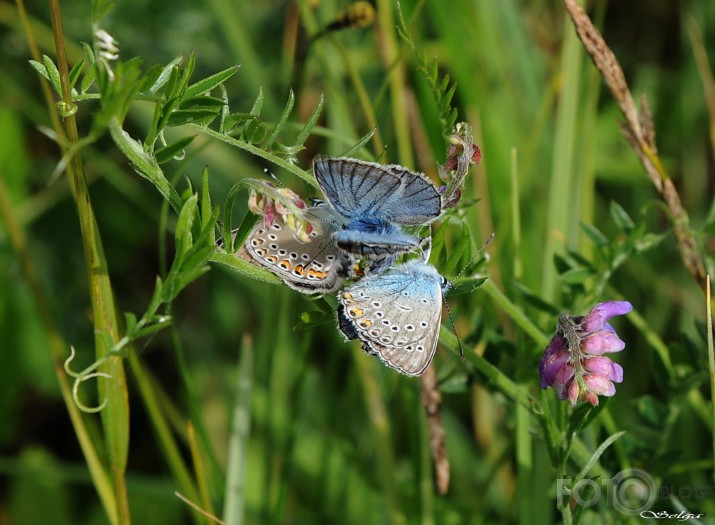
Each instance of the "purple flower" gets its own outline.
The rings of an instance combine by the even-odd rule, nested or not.
[[[623,381],[623,368],[602,354],[622,351],[626,344],[616,335],[615,331],[608,321],[611,317],[626,314],[632,310],[632,305],[626,301],[611,301],[598,304],[585,316],[576,317],[566,314],[561,314],[558,319],[556,333],[545,350],[539,366],[542,388],[553,387],[561,400],[569,399],[573,406],[579,401],[588,401],[594,406],[599,405],[598,395],[610,397],[615,394],[615,384]]]

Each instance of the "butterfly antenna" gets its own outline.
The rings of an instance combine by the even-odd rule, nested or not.
[[[445,297],[443,301],[447,311],[451,326],[452,326],[453,332],[457,340],[458,345],[460,353],[461,360],[464,361],[464,352],[462,344],[460,339],[457,333],[455,324],[453,316],[450,307]]]
[[[278,185],[278,186],[282,188],[283,186],[282,182],[277,178],[277,176],[266,168],[263,169],[264,173],[275,181]]]
[[[456,276],[453,280],[445,280],[445,290],[450,288],[453,286],[453,282],[457,280],[472,263],[485,249],[492,241],[495,235],[493,232],[477,252]],[[452,326],[453,332],[457,340],[460,352],[460,356],[463,362],[464,360],[464,351],[459,337],[457,333],[455,323],[447,300],[444,298],[444,303]]]
[[[495,233],[492,233],[477,252],[474,254],[468,262],[453,279],[452,282],[456,281],[466,270],[474,261],[485,249],[493,240],[495,236]],[[452,284],[450,281],[450,285]]]

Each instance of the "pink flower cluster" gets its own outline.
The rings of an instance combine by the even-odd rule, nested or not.
[[[585,316],[579,317],[563,314],[559,316],[556,333],[545,350],[539,369],[542,382],[542,388],[553,387],[561,400],[569,399],[573,406],[579,401],[587,401],[595,407],[599,402],[598,395],[610,397],[615,394],[615,384],[623,381],[623,368],[602,354],[622,351],[625,345],[608,321],[611,317],[626,314],[632,310],[632,305],[626,301],[612,301],[598,304]]]
[[[265,226],[270,227],[279,217],[285,227],[294,231],[295,238],[303,242],[308,242],[313,225],[305,218],[306,204],[298,195],[288,188],[276,188],[268,182],[260,182],[263,186],[262,191],[251,190],[248,202],[249,209],[253,214],[261,215]]]

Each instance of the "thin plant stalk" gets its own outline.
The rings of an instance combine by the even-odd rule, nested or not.
[[[28,252],[23,232],[11,208],[4,178],[0,172],[0,213],[6,225],[11,243],[20,259],[21,265],[35,302],[42,323],[48,338],[50,356],[61,393],[81,449],[88,467],[91,478],[110,523],[117,524],[117,515],[112,485],[106,469],[102,462],[88,430],[83,415],[72,398],[72,389],[63,366],[67,346],[58,330],[39,281],[33,261]]]
[[[95,344],[96,358],[101,359],[107,356],[110,350],[108,340],[114,343],[120,340],[120,329],[115,309],[114,298],[105,257],[90,198],[80,155],[75,153],[67,167],[77,207],[90,286],[90,292],[95,330]],[[109,381],[99,381],[100,397],[108,403],[101,413],[113,481],[118,521],[122,525],[131,523],[125,476],[129,442],[129,417],[128,394],[122,358],[118,356],[111,356],[99,370],[110,376]],[[69,79],[69,69],[65,48],[59,0],[50,0],[50,11],[64,106],[70,109],[73,104]],[[76,122],[73,114],[69,114],[64,121],[69,149],[79,140]]]
[[[708,275],[706,283],[706,317],[707,335],[708,357],[708,361],[710,380],[711,400],[715,400],[715,349],[713,341],[713,325],[712,320],[711,297],[710,277]],[[715,404],[711,402],[710,406],[712,411],[712,424],[715,428]],[[713,439],[713,457],[715,460],[715,433],[712,433]],[[712,477],[715,481],[715,470]]]
[[[605,82],[618,105],[625,119],[621,126],[621,130],[627,141],[638,157],[651,182],[659,195],[668,207],[683,265],[704,292],[706,273],[701,249],[690,227],[688,214],[682,205],[679,195],[660,158],[655,139],[655,128],[651,111],[645,96],[641,96],[639,111],[628,87],[624,73],[616,57],[583,9],[573,0],[564,0],[565,7],[586,50],[601,73]]]
[[[393,2],[389,0],[377,0],[377,18],[379,34],[379,47],[383,63],[388,70],[388,79],[391,98],[392,123],[395,129],[395,137],[397,144],[397,154],[399,163],[406,166],[414,166],[414,157],[411,145],[409,127],[409,121],[406,111],[406,94],[405,69],[399,58],[400,52],[395,33],[396,24],[393,14]]]

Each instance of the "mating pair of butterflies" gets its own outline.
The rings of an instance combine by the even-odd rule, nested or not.
[[[313,227],[310,242],[302,243],[277,220],[269,228],[260,221],[250,232],[239,255],[279,276],[288,286],[304,293],[331,293],[340,288],[344,277],[351,275],[353,260],[366,259],[365,276],[339,293],[338,327],[348,339],[360,339],[366,352],[377,356],[387,365],[409,376],[420,376],[430,364],[438,343],[443,291],[446,281],[434,267],[418,259],[391,268],[397,257],[408,252],[421,251],[426,240],[403,231],[402,226],[421,226],[429,224],[439,216],[442,210],[441,196],[434,184],[424,175],[396,165],[385,165],[346,158],[317,158],[314,162],[314,174],[327,202],[310,207],[306,212]]]

